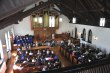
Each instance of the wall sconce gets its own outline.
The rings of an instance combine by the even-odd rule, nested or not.
[[[62,22],[62,18],[59,18],[59,22]]]
[[[98,37],[94,36],[93,38],[94,40],[98,40]]]
[[[78,31],[78,35],[81,35],[80,31],[79,33]]]

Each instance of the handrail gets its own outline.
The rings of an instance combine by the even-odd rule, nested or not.
[[[34,73],[66,73],[69,72],[67,73],[72,72],[72,73],[76,72],[89,69],[92,68],[101,66],[105,65],[110,64],[110,58],[104,58],[106,59],[98,60],[93,62],[82,64],[71,66],[58,69],[51,70],[47,71],[35,72],[31,72]]]

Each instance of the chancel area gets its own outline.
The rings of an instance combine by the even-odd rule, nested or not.
[[[0,16],[0,73],[109,73],[110,71],[110,33],[109,35],[110,29],[110,25],[109,27],[110,19],[110,1],[108,0],[16,0],[1,0],[0,9],[1,7]]]

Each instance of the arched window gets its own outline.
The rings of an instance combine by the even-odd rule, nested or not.
[[[78,37],[77,32],[77,28],[75,26],[75,36],[76,40]]]
[[[86,41],[86,29],[84,27],[82,35],[82,40]]]
[[[91,43],[92,43],[92,35],[93,35],[91,30],[89,30],[88,33],[88,42]]]
[[[73,36],[73,29],[72,31],[72,38]]]

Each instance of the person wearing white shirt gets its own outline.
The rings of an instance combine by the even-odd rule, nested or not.
[[[71,43],[71,41],[72,40],[68,39],[68,47]]]

